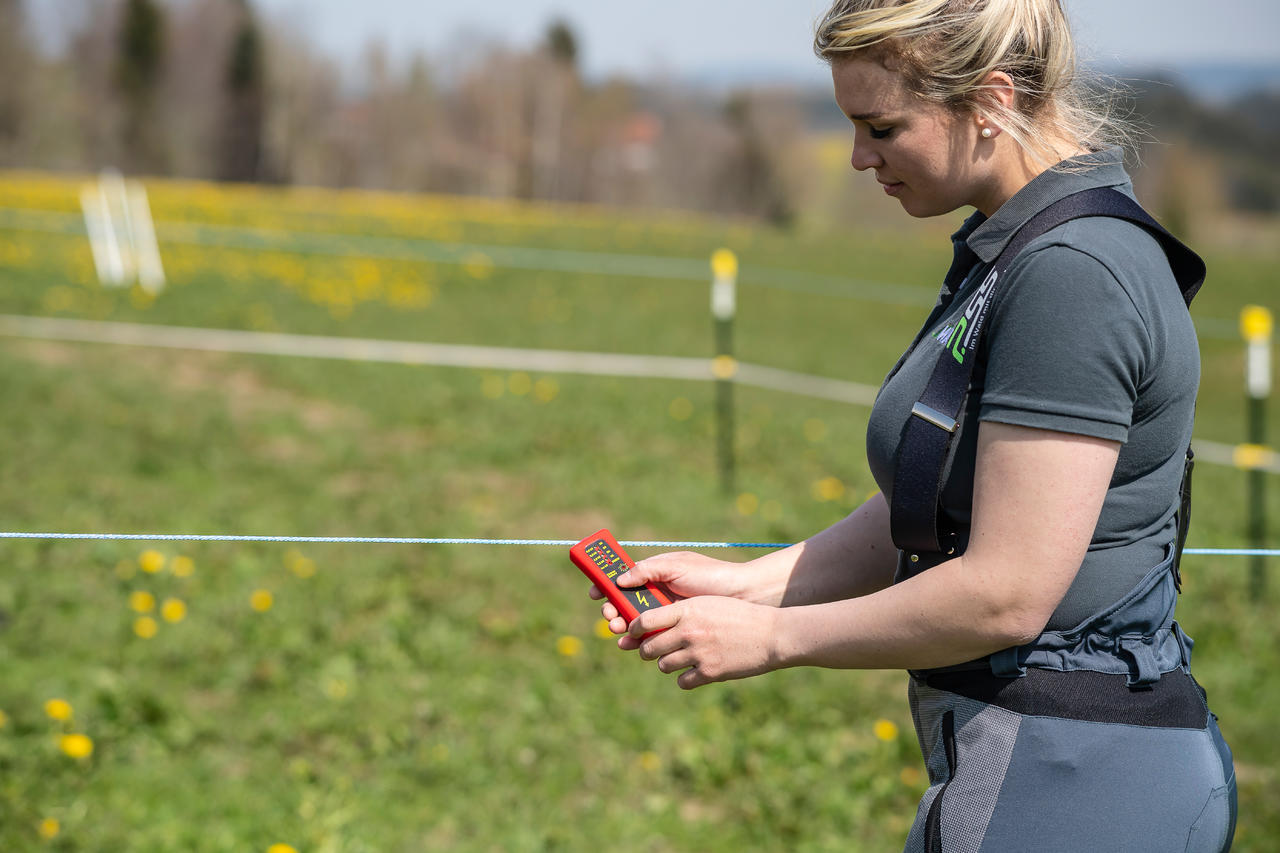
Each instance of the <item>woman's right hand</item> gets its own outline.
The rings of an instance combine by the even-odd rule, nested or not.
[[[623,588],[641,587],[648,583],[660,584],[673,600],[703,595],[741,597],[745,589],[746,565],[717,559],[694,552],[668,552],[641,560],[631,569],[614,579]],[[603,601],[601,611],[613,634],[625,634],[628,626],[616,609],[596,586],[592,585],[589,592],[591,598]]]

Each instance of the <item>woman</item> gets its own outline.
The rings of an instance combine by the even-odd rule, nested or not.
[[[1179,500],[1199,373],[1196,336],[1173,270],[1189,253],[1165,234],[1108,213],[1073,219],[1008,252],[1010,241],[1033,216],[1086,189],[1132,197],[1118,148],[1107,148],[1106,125],[1076,93],[1072,39],[1059,0],[838,0],[818,25],[815,50],[831,64],[837,103],[853,124],[853,169],[869,171],[912,217],[938,216],[969,205],[977,210],[954,236],[955,258],[937,306],[882,388],[868,423],[868,462],[883,493],[809,540],[741,566],[690,553],[664,554],[640,562],[620,583],[663,582],[685,600],[643,614],[628,627],[607,601],[602,608],[623,649],[636,650],[687,689],[791,666],[909,669],[912,710],[931,780],[907,842],[907,850],[1227,850],[1235,827],[1235,787],[1231,756],[1188,670],[1191,643],[1173,621]],[[956,422],[925,405],[950,357],[965,364],[958,395]],[[937,459],[907,440],[912,429],[952,436]],[[909,519],[912,501],[937,520]],[[925,490],[933,467],[937,491]]]

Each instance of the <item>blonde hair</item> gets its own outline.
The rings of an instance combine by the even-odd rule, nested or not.
[[[908,89],[920,98],[957,110],[986,115],[1043,166],[1055,164],[1053,140],[1064,140],[1091,151],[1129,143],[1133,131],[1112,112],[1113,90],[1079,74],[1071,29],[1059,0],[837,0],[817,25],[813,49],[827,63],[861,54],[903,75]],[[1016,95],[1011,109],[992,96],[988,75],[999,70],[1012,78]]]

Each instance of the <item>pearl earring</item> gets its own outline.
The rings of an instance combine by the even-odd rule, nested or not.
[[[989,127],[984,127],[981,132],[981,136],[985,139],[989,139],[992,137],[993,133],[992,129]]]

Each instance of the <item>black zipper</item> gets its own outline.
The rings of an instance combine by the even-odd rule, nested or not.
[[[941,816],[942,799],[950,782],[954,779],[957,761],[955,735],[954,710],[949,710],[943,715],[942,724],[943,743],[947,762],[948,772],[947,780],[939,790],[931,804],[925,823],[926,845],[926,853],[942,853]]]

